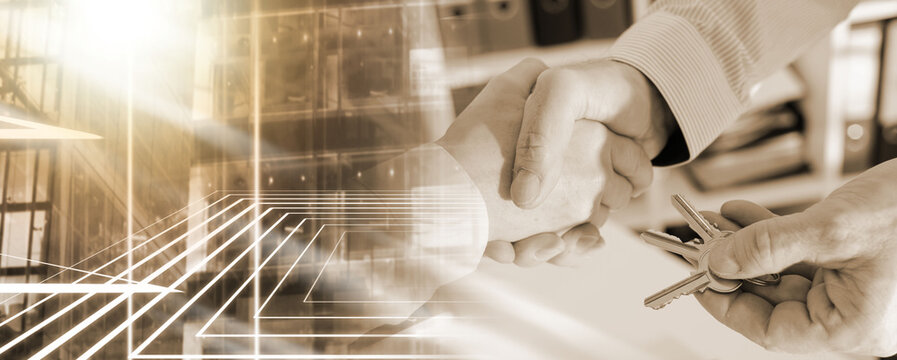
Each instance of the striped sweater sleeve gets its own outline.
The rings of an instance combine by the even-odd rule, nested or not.
[[[857,1],[851,0],[659,0],[651,7],[647,16],[637,22],[619,38],[609,52],[609,58],[635,67],[654,83],[668,104],[684,137],[690,159],[694,158],[710,144],[719,134],[747,108],[751,86],[792,61],[814,41],[824,36],[839,22],[846,17]]]

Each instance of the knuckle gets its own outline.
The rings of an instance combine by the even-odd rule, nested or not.
[[[777,352],[779,348],[779,346],[777,342],[770,336],[763,336],[762,338],[758,339],[757,343],[763,348],[768,351]]]
[[[528,56],[521,61],[521,63],[526,63],[530,65],[536,66],[543,69],[547,69],[548,67],[543,61],[539,59],[534,57]]]
[[[830,249],[834,252],[839,252],[846,243],[845,239],[847,239],[849,235],[848,233],[851,226],[850,222],[852,221],[842,214],[835,214],[827,216],[821,216],[821,233],[818,241],[820,241],[823,249]]]
[[[640,169],[641,165],[635,153],[630,149],[628,150],[622,150],[618,152],[618,156],[617,161],[613,164],[615,168],[619,172],[625,174],[637,174]]]
[[[622,181],[612,189],[608,189],[605,193],[605,205],[612,209],[619,209],[625,207],[628,203],[631,197],[633,188],[629,181]]]
[[[501,74],[494,77],[487,83],[487,87],[492,91],[496,92],[501,93],[509,91],[515,87],[515,80],[511,78],[509,74]]]
[[[549,157],[550,149],[547,145],[547,139],[545,135],[537,131],[530,130],[521,135],[521,140],[517,150],[517,160],[529,163],[539,163],[544,161]]]
[[[737,251],[736,256],[741,256],[741,262],[755,268],[764,268],[771,264],[774,260],[774,243],[770,233],[770,225],[771,221],[762,221],[751,225],[754,231],[752,241],[742,242],[742,247],[741,251]]]
[[[565,87],[576,84],[580,81],[580,76],[576,70],[561,67],[557,68],[550,68],[539,75],[537,82],[554,88],[559,87]]]

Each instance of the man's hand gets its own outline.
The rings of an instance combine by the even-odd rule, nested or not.
[[[887,356],[897,352],[897,229],[897,194],[895,184],[897,177],[897,160],[892,160],[868,170],[804,212],[779,217],[756,205],[743,201],[726,203],[721,214],[736,224],[713,218],[723,227],[745,226],[710,253],[710,269],[720,276],[728,278],[748,278],[771,273],[783,272],[782,282],[776,287],[757,287],[746,284],[741,290],[728,294],[721,294],[708,291],[698,295],[698,300],[715,318],[757,343],[767,348],[791,352],[815,352],[828,350],[848,353]]]
[[[657,155],[666,143],[673,124],[672,115],[657,90],[639,71],[626,64],[608,60],[599,60],[571,66],[548,69],[540,75],[526,104],[522,125],[516,145],[511,196],[514,202],[522,208],[533,208],[545,201],[563,175],[564,158],[572,138],[577,120],[584,119],[603,123],[614,133],[634,140],[639,147],[610,147],[614,160],[607,187],[603,204],[612,209],[625,206],[633,194],[642,192],[651,183],[650,159]]]
[[[611,164],[620,161],[648,164],[632,168],[631,176],[650,179],[651,167],[640,146],[631,140],[613,133],[600,123],[585,121],[575,122],[576,135],[571,137],[558,166],[563,178],[545,199],[541,207],[529,210],[520,209],[511,201],[509,192],[511,168],[526,100],[537,78],[547,67],[538,60],[528,59],[492,80],[456,120],[438,143],[451,153],[478,186],[484,198],[489,216],[490,240],[514,241],[530,237],[526,242],[514,246],[517,251],[513,261],[524,266],[549,260],[564,255],[557,262],[568,263],[563,257],[575,255],[580,246],[566,247],[567,242],[584,242],[583,248],[588,249],[600,241],[597,231],[577,231],[562,238],[550,233],[562,232],[587,222],[598,225],[603,224],[609,211],[607,203],[615,204],[629,200],[629,192],[603,191],[606,187],[616,189],[630,181],[612,170]]]
[[[575,227],[560,236],[552,232],[540,233],[518,241],[512,242],[501,240],[495,240],[488,242],[484,255],[500,263],[514,263],[521,266],[534,266],[548,261],[553,264],[561,266],[576,266],[586,260],[593,251],[603,246],[604,242],[597,227],[591,223],[586,223]]]

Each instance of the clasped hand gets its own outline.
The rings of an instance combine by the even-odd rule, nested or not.
[[[538,60],[527,59],[492,80],[459,116],[438,143],[455,157],[480,190],[485,201],[489,218],[490,238],[487,255],[499,261],[530,265],[546,261],[569,266],[602,242],[596,227],[603,224],[610,210],[625,206],[634,193],[641,191],[650,184],[652,173],[649,155],[637,141],[612,131],[585,110],[566,111],[562,114],[553,113],[572,105],[557,96],[576,94],[584,80],[564,83],[570,71],[549,69]],[[610,64],[596,80],[609,82],[604,90],[615,89],[614,96],[608,96],[602,119],[641,116],[634,100],[641,96],[628,77],[639,76]]]

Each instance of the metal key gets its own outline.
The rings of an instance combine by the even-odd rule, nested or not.
[[[683,216],[694,231],[698,233],[701,239],[694,239],[693,243],[684,243],[677,237],[660,232],[650,230],[641,234],[641,238],[648,243],[670,252],[681,255],[694,266],[695,270],[690,277],[676,283],[645,299],[645,305],[658,310],[680,296],[701,292],[709,288],[714,291],[724,293],[735,291],[742,285],[742,280],[731,280],[718,277],[709,270],[709,251],[720,243],[718,241],[734,233],[727,231],[722,231],[708,221],[686,200],[680,195],[676,194],[672,196],[673,205]],[[780,280],[777,273],[756,278],[743,280],[753,284],[762,286],[775,285]]]
[[[733,234],[733,232],[720,230],[713,224],[706,220],[695,207],[682,196],[678,194],[673,194],[671,200],[674,206],[686,220],[690,228],[694,230],[701,238],[692,240],[696,243],[708,242],[712,240],[718,240],[724,238]],[[769,274],[757,277],[743,280],[749,283],[759,286],[766,286],[777,285],[780,281],[780,274]],[[671,237],[677,240],[679,238]]]
[[[707,243],[696,246],[679,242],[677,243],[668,238],[657,235],[662,233],[652,232],[646,232],[647,236],[642,236],[646,241],[653,244],[664,243],[660,247],[664,249],[694,260],[696,269],[690,277],[676,283],[645,299],[644,304],[654,309],[660,309],[681,295],[688,295],[698,292],[702,292],[708,288],[717,292],[726,293],[737,290],[741,285],[743,281],[719,278],[709,270],[709,250],[717,245],[716,240],[712,239]],[[696,255],[693,250],[699,251]]]
[[[674,194],[672,197],[672,201],[673,205],[685,219],[691,229],[696,232],[704,243],[711,241],[713,239],[724,237],[726,234],[705,219],[685,198],[678,194]]]
[[[700,248],[704,245],[701,243],[695,243],[691,244],[682,242],[680,239],[672,235],[652,230],[647,230],[640,235],[641,238],[648,243],[664,250],[680,255],[693,266],[697,266],[697,262],[700,256]]]
[[[644,305],[650,307],[656,310],[661,308],[668,304],[680,296],[692,294],[696,292],[703,292],[709,283],[709,279],[706,273],[695,273],[695,274],[668,287],[655,294],[645,298]]]

